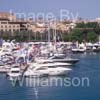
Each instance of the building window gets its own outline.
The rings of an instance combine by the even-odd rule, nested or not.
[[[3,26],[0,27],[3,28]]]
[[[1,22],[1,24],[7,24],[7,22]]]
[[[16,31],[19,31],[19,29],[16,29]]]
[[[6,24],[5,27],[6,28],[7,28]]]
[[[8,27],[11,28],[11,26]]]
[[[11,29],[8,30],[11,32]]]
[[[4,30],[7,32],[7,29]]]
[[[3,32],[3,29],[0,30]]]
[[[15,29],[12,30],[15,31]]]

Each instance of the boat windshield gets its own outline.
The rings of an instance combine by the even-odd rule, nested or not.
[[[12,71],[12,73],[19,73],[19,71]]]

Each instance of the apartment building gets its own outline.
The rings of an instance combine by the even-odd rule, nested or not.
[[[6,31],[9,32],[14,33],[16,31],[20,31],[18,32],[25,30],[25,31],[30,30],[34,32],[39,32],[43,33],[44,31],[50,29],[48,28],[55,29],[64,31],[68,31],[70,28],[74,28],[75,26],[75,24],[74,23],[64,24],[62,23],[64,22],[58,22],[60,21],[54,22],[56,21],[52,22],[48,22],[48,23],[41,20],[37,21],[38,22],[33,22],[33,20],[31,19],[26,20],[26,21],[23,19],[18,19],[14,13],[2,12],[0,12],[0,32],[3,32],[1,31],[6,32]]]
[[[6,32],[7,31],[12,32],[16,31],[27,30],[28,25],[27,22],[21,19],[17,19],[15,15],[13,14],[12,14],[5,12],[0,12],[0,31],[2,31]]]

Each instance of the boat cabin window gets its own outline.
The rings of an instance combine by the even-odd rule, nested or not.
[[[12,73],[19,73],[19,71],[12,71]]]
[[[19,68],[19,66],[15,66],[12,68]]]
[[[56,56],[51,59],[62,59],[64,57],[56,57]]]
[[[47,68],[45,67],[43,68],[36,69],[39,70],[45,70]]]

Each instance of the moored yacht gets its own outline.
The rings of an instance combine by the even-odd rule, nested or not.
[[[10,80],[14,80],[15,79],[19,80],[21,76],[22,75],[21,70],[19,66],[20,65],[15,65],[17,64],[13,65],[13,66],[7,74],[9,76]]]
[[[46,59],[47,58],[41,58],[43,59],[39,58],[36,58],[35,61],[36,62],[40,63],[39,67],[40,66],[69,66],[73,64],[65,61],[68,61],[65,59],[55,58],[55,56],[52,57],[50,57]]]
[[[86,51],[86,47],[84,43],[80,43],[82,44],[79,44],[79,46],[77,46],[74,48],[72,48],[72,52],[75,53],[84,53]]]
[[[25,73],[24,75],[27,76],[35,76],[36,77],[37,76],[38,77],[46,75],[63,75],[68,74],[66,73],[72,69],[69,68],[64,67],[66,66],[70,66],[71,64],[70,63],[58,62],[53,61],[53,59],[45,59],[41,58],[40,60],[40,58],[36,58],[34,64],[33,62]]]
[[[71,52],[76,53],[83,53],[87,50],[84,48],[75,48],[71,50],[73,51]]]
[[[68,57],[61,57],[53,56],[48,59],[52,59],[54,62],[58,62],[67,63],[71,65],[76,64],[79,60],[80,59],[75,59]]]

